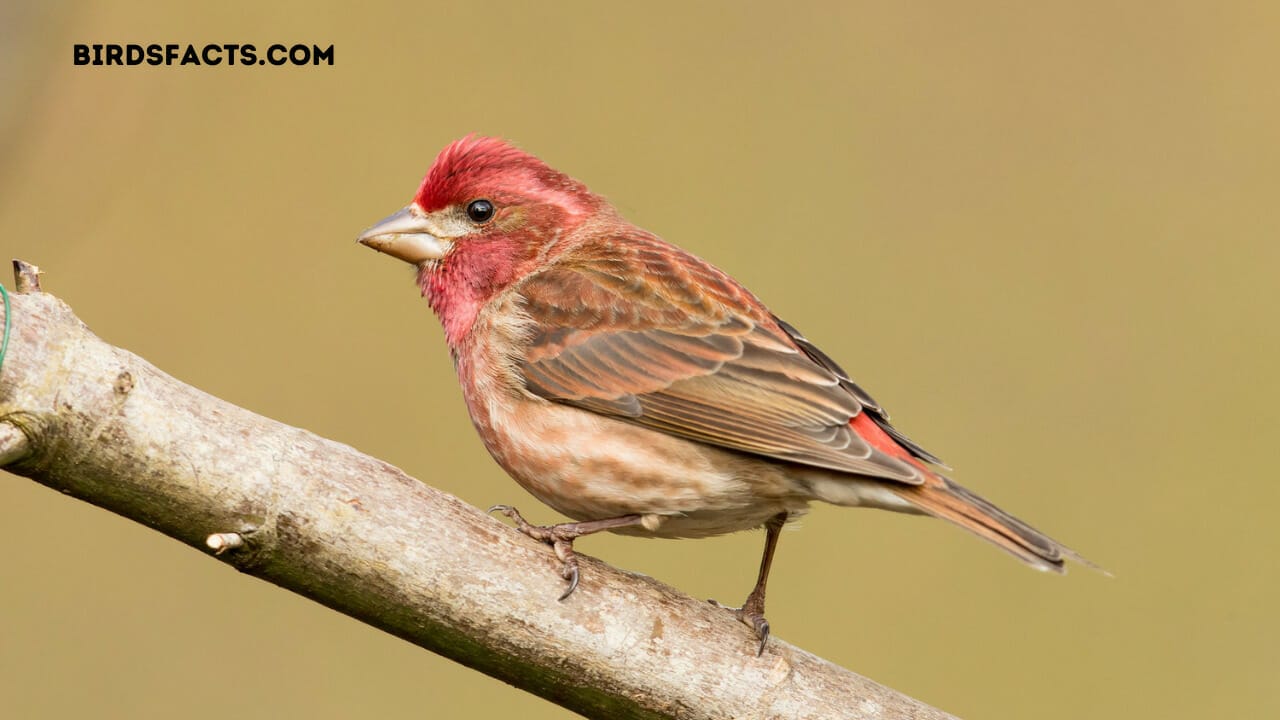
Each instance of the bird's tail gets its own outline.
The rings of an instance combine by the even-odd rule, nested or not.
[[[1061,573],[1065,572],[1065,560],[1069,559],[1095,569],[1102,570],[1074,551],[1037,530],[960,485],[941,475],[927,471],[927,480],[919,485],[895,486],[891,491],[927,514],[949,521],[990,542],[1036,568]]]

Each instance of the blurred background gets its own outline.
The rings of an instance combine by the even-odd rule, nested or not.
[[[472,433],[437,324],[413,286],[410,268],[354,244],[360,230],[406,203],[439,148],[469,131],[506,136],[613,199],[627,217],[727,269],[825,349],[892,411],[897,425],[955,467],[955,477],[1115,572],[1043,576],[942,522],[823,506],[782,538],[768,610],[778,636],[947,711],[974,718],[1265,717],[1280,713],[1280,585],[1276,556],[1280,229],[1279,5],[1264,3],[789,3],[787,9],[725,4],[482,3],[137,3],[8,1],[0,6],[0,247],[45,269],[44,288],[64,298],[97,333],[189,383],[255,411],[356,446],[478,506],[510,501],[538,522],[559,520],[501,473]],[[10,475],[0,479],[0,716],[16,718],[567,717],[567,712],[236,571],[142,527]],[[621,567],[650,574],[695,596],[739,601],[753,582],[762,535],[751,533],[699,542],[590,537],[579,548]],[[333,67],[74,67],[71,45],[92,42],[333,44]]]

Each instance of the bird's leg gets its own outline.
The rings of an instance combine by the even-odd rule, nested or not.
[[[500,512],[515,522],[516,529],[535,540],[551,545],[557,556],[563,564],[561,574],[569,583],[569,587],[558,599],[563,600],[573,593],[579,583],[579,568],[577,558],[573,548],[573,543],[578,537],[616,528],[641,524],[642,515],[636,514],[598,520],[542,526],[529,524],[514,507],[503,505],[494,505],[487,512]]]
[[[784,512],[774,516],[765,523],[766,541],[756,584],[741,608],[730,608],[712,600],[713,604],[732,611],[739,620],[753,629],[759,639],[757,654],[758,658],[762,654],[770,634],[770,626],[764,615],[765,598],[767,581],[780,533],[788,514]]]

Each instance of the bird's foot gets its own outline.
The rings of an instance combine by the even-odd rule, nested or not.
[[[767,644],[770,634],[770,625],[764,616],[762,603],[753,603],[754,593],[742,607],[733,607],[722,604],[715,600],[707,600],[710,604],[731,612],[738,620],[752,629],[759,640],[757,651],[757,657],[761,656]],[[753,607],[760,604],[762,607]]]
[[[499,512],[513,520],[519,531],[534,539],[552,546],[557,556],[562,562],[562,576],[569,581],[569,588],[558,598],[563,601],[577,588],[579,580],[579,565],[573,546],[574,540],[582,536],[599,532],[643,524],[644,516],[639,514],[633,514],[601,519],[545,526],[532,525],[526,521],[515,508],[505,505],[494,505],[488,512]]]
[[[495,505],[488,509],[488,513],[499,512],[514,521],[516,529],[533,539],[551,546],[562,564],[561,575],[570,585],[558,599],[562,601],[571,595],[578,586],[580,574],[577,557],[573,549],[573,541],[582,534],[578,523],[568,523],[546,526],[534,525],[526,521],[515,507],[504,505]]]

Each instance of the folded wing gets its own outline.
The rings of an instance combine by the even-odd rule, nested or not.
[[[837,367],[790,327],[777,321],[750,293],[707,263],[654,239],[637,238],[621,246],[585,251],[523,281],[518,291],[534,327],[520,365],[528,390],[535,395],[696,441],[780,460],[911,484],[924,480],[919,468],[872,447],[852,429],[849,422],[866,408],[878,424],[888,425],[882,410]]]

